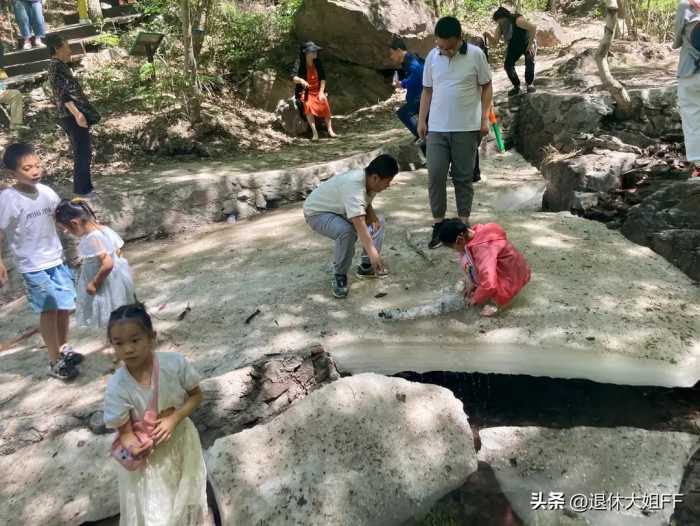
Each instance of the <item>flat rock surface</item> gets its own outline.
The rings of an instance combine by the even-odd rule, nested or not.
[[[462,484],[477,467],[471,431],[460,401],[447,389],[367,373],[336,381],[314,392],[269,423],[217,440],[207,454],[208,473],[216,495],[223,524],[307,525],[366,525],[387,526],[398,524],[428,509],[439,498]]]
[[[114,437],[110,434],[98,436],[83,428],[73,430],[59,436],[39,442],[22,450],[21,455],[0,456],[0,471],[3,481],[0,485],[0,516],[4,525],[11,526],[40,525],[44,526],[65,525],[76,525],[119,514],[119,496],[116,479],[116,464],[109,460],[109,450]]]
[[[490,464],[503,491],[518,515],[529,525],[589,524],[599,526],[647,526],[668,524],[673,511],[673,503],[659,507],[657,496],[678,494],[686,464],[700,444],[700,436],[685,433],[649,431],[627,427],[612,428],[577,427],[563,430],[533,427],[499,427],[480,430],[482,448],[479,453],[479,460]],[[596,494],[604,494],[609,502],[593,504]]]

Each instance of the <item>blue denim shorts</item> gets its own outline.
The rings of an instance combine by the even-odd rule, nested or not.
[[[32,309],[36,313],[41,313],[53,310],[75,310],[76,293],[73,274],[71,269],[65,263],[45,270],[23,274],[27,296]]]

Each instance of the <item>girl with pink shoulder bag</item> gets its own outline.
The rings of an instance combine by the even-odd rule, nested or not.
[[[110,378],[105,395],[104,412],[105,426],[118,430],[110,454],[117,462],[120,499],[120,526],[146,526],[150,524],[169,524],[181,526],[196,526],[207,521],[206,472],[199,435],[189,416],[202,401],[202,393],[199,387],[199,375],[180,353],[155,353],[156,335],[150,318],[142,304],[121,306],[111,313],[108,326],[108,338],[123,366]]]

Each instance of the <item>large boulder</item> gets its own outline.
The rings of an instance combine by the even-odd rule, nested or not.
[[[595,153],[570,158],[547,160],[541,165],[541,170],[546,182],[546,188],[543,197],[543,209],[549,211],[568,211],[579,206],[577,202],[582,196],[576,194],[583,192],[590,193],[605,192],[621,186],[621,174],[633,167],[638,154],[626,152],[600,150]]]
[[[388,47],[393,35],[401,35],[405,40],[410,51],[414,51],[424,57],[434,44],[433,34],[435,18],[431,9],[424,0],[389,0],[378,2],[370,0],[305,0],[294,21],[296,35],[302,40],[312,40],[324,48],[325,52],[342,60],[376,69],[390,69],[396,67],[390,61],[388,55]]]
[[[15,454],[0,456],[0,469],[3,475],[3,497],[0,501],[0,516],[6,526],[41,525],[45,526],[74,525],[106,518],[119,514],[119,499],[116,466],[108,457],[113,435],[95,436],[86,428],[73,430],[53,438],[43,440],[33,445],[23,448]]]
[[[394,90],[391,84],[391,77],[373,69],[331,59],[324,62],[327,78],[327,90],[331,111],[334,115],[351,113],[359,109],[377,104],[391,96]],[[293,99],[294,88],[285,73],[269,70],[256,76],[256,80],[249,80],[244,90],[248,103],[269,111],[275,111],[282,127],[288,135],[296,136],[308,133],[308,127],[294,106]]]
[[[683,138],[683,133],[678,103],[677,90],[676,86],[664,86],[656,88],[633,90],[629,90],[629,94],[632,101],[639,110],[633,122],[627,126],[628,131],[640,133],[650,138],[682,142]]]
[[[555,18],[548,14],[541,12],[528,14],[527,17],[537,28],[536,39],[539,48],[553,48],[559,46],[563,40],[563,32],[561,27]]]
[[[700,180],[695,178],[671,184],[647,197],[642,203],[631,208],[622,227],[622,233],[629,239],[637,243],[648,246],[684,271],[693,279],[700,280]]]
[[[663,507],[652,501],[667,495],[671,497],[680,493],[684,469],[700,442],[700,437],[687,433],[650,431],[627,427],[609,428],[577,427],[569,429],[553,429],[533,427],[497,427],[480,430],[481,445],[478,459],[491,465],[502,490],[516,513],[526,525],[548,526],[577,525],[632,525],[661,526],[669,524],[675,506],[667,501]]]
[[[265,70],[252,72],[246,81],[241,87],[239,91],[245,101],[249,104],[267,111],[275,111],[278,103],[281,99],[286,99],[293,95],[294,91],[294,86],[287,73],[279,72],[271,68]]]
[[[223,524],[247,524],[325,526],[329,524],[358,526],[365,525],[388,526],[401,524],[409,518],[427,511],[436,500],[461,485],[477,466],[471,431],[460,401],[447,389],[374,374],[362,374],[336,381],[313,393],[271,422],[216,441],[207,454],[207,465]]]
[[[528,161],[538,164],[544,159],[543,147],[551,145],[557,148],[571,142],[573,137],[585,133],[596,134],[607,116],[612,115],[614,110],[611,97],[601,94],[574,94],[540,91],[525,97],[521,97],[515,123],[517,148]]]

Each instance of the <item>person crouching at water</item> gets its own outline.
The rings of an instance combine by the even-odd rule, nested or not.
[[[465,307],[483,305],[481,316],[493,316],[499,310],[493,303],[501,307],[509,303],[530,280],[531,271],[524,257],[507,238],[506,233],[500,225],[494,223],[476,224],[470,227],[458,219],[445,220],[439,231],[440,241],[461,255],[461,264],[465,274]]]
[[[306,222],[316,232],[335,241],[334,274],[331,285],[333,295],[337,298],[345,298],[348,294],[348,283],[347,274],[352,262],[358,236],[364,249],[360,265],[356,268],[356,275],[361,278],[384,277],[387,273],[380,255],[385,231],[384,218],[376,213],[371,203],[375,196],[388,188],[399,169],[397,161],[389,155],[383,154],[374,159],[365,169],[352,170],[335,176],[319,185],[307,198],[304,204],[304,214]]]

